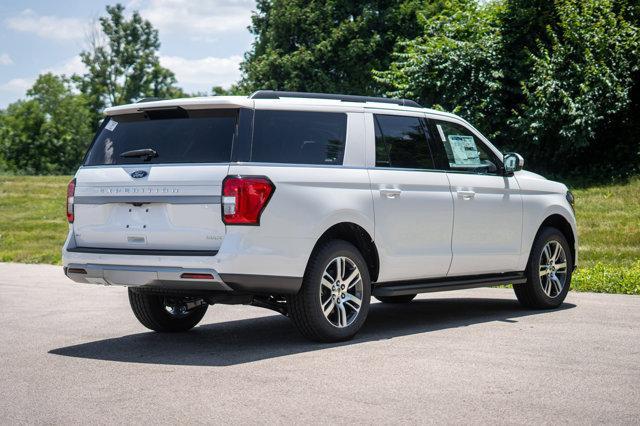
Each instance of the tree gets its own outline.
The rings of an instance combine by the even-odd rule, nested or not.
[[[443,1],[438,14],[422,16],[422,33],[419,37],[398,44],[393,55],[393,62],[387,70],[374,73],[376,80],[387,87],[387,95],[394,97],[404,97],[414,99],[429,107],[450,111],[462,115],[493,138],[499,133],[500,103],[502,71],[498,60],[500,47],[500,29],[498,17],[501,5],[497,3],[478,4],[475,0]]]
[[[236,84],[232,84],[227,90],[221,86],[213,86],[211,90],[210,96],[245,96],[250,95],[245,90],[241,88]],[[209,94],[204,94],[204,96],[209,96]]]
[[[414,0],[370,0],[364,1],[342,0],[323,1],[317,0],[258,0],[250,29],[256,37],[251,51],[247,52],[241,67],[243,77],[240,86],[243,91],[248,92],[259,89],[309,91],[376,95],[382,92],[381,86],[372,78],[372,69],[384,69],[390,64],[390,54],[397,40],[415,37],[418,33],[417,12],[424,1]]]
[[[526,139],[529,156],[542,170],[555,171],[562,167],[562,175],[575,174],[582,177],[586,174],[621,177],[640,171],[640,120],[638,116],[638,74],[640,70],[640,29],[625,19],[617,2],[613,0],[564,0],[558,3],[558,30],[549,29],[550,46],[541,45],[538,54],[531,54],[532,68],[531,78],[523,83],[524,102],[513,121],[514,125]]]
[[[86,98],[82,95],[73,93],[70,80],[48,73],[40,76],[27,93],[27,99],[11,104],[0,118],[0,155],[9,171],[24,174],[70,174],[78,167],[91,140],[92,132],[90,123],[91,115]]]
[[[629,0],[532,0],[508,0],[479,3],[472,0],[444,0],[440,12],[424,18],[422,35],[412,40],[398,43],[390,67],[374,74],[377,80],[388,87],[388,95],[415,98],[430,106],[456,112],[471,121],[505,151],[515,150],[524,154],[529,168],[551,176],[573,177],[584,182],[587,177],[598,179],[623,178],[640,171],[640,30],[637,24],[639,7]]]
[[[132,102],[140,98],[149,97],[175,97],[183,95],[181,90],[175,87],[176,80],[173,72],[161,66],[157,52],[160,46],[158,31],[135,10],[128,20],[124,15],[124,5],[106,6],[107,15],[99,18],[100,29],[89,36],[89,49],[81,52],[80,56],[87,70],[83,76],[75,75],[74,80],[90,102],[91,108],[95,113],[93,123],[95,128],[104,107]]]
[[[503,71],[502,81],[504,93],[504,97],[502,101],[506,107],[520,104],[524,99],[522,88],[522,83],[530,78],[533,70],[531,54],[539,51],[540,47],[548,47],[552,44],[549,35],[549,29],[556,30],[558,21],[557,2],[545,0],[504,0],[504,6],[499,14],[501,41],[499,56],[500,66]]]

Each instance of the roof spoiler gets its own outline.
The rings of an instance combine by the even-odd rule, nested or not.
[[[413,100],[376,97],[352,95],[317,93],[285,91],[263,90],[258,90],[249,96],[250,99],[269,99],[292,98],[319,99],[338,100],[344,102],[369,102],[393,104],[402,106],[422,108],[422,106]]]

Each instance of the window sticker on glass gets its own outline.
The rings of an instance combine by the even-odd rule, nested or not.
[[[110,120],[105,126],[105,129],[109,131],[113,131],[116,127],[118,123],[114,120]]]
[[[476,146],[473,136],[461,135],[448,135],[449,141],[454,158],[455,164],[474,165],[482,165],[479,152]]]

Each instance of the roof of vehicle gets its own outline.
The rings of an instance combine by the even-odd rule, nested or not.
[[[292,92],[282,92],[260,91],[253,95],[264,93],[264,95],[255,97],[237,96],[217,96],[182,98],[163,100],[145,100],[141,102],[112,107],[105,109],[105,115],[115,115],[135,113],[153,109],[163,109],[175,107],[190,109],[235,108],[239,107],[264,109],[288,107],[310,109],[337,109],[347,111],[362,111],[369,108],[403,111],[423,112],[454,117],[458,116],[445,112],[422,107],[413,101],[343,95],[308,94]],[[271,96],[271,92],[277,94]]]

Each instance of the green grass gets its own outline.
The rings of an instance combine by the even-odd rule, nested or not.
[[[63,176],[0,176],[0,260],[4,262],[43,263],[59,264],[61,260],[61,255],[60,251],[66,237],[68,227],[65,214],[66,186],[71,177]]]
[[[576,210],[579,238],[579,268],[574,275],[572,285],[575,290],[613,293],[640,294],[640,177],[622,185],[596,186],[574,191],[576,198]]]
[[[613,293],[640,294],[640,178],[626,184],[595,187],[575,190],[577,215],[580,244],[580,267],[574,275],[573,286],[575,290]],[[65,210],[66,185],[71,177],[63,176],[26,177],[22,176],[0,176],[0,261],[31,263],[60,263],[60,250],[67,233]]]

